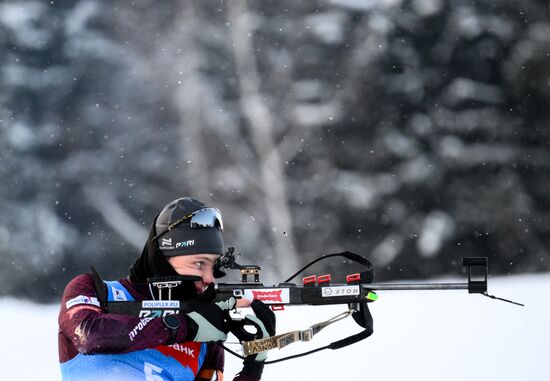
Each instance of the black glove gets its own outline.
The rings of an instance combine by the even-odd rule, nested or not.
[[[270,337],[274,335],[276,331],[276,320],[275,315],[269,307],[260,301],[254,300],[251,305],[255,315],[246,315],[244,320],[239,327],[230,331],[241,341],[248,341],[256,339],[262,339]],[[264,365],[262,362],[267,359],[267,352],[261,352],[254,355],[247,356],[242,370],[240,374],[260,379],[262,374]],[[243,329],[244,325],[253,325],[257,330],[255,334],[250,334]]]
[[[188,307],[184,313],[187,324],[187,336],[185,340],[199,342],[226,341],[229,330],[229,320],[230,322],[229,312],[236,304],[236,299],[232,297],[225,301],[221,301],[216,303],[211,303],[215,295],[214,287],[212,284],[195,300],[188,303]]]

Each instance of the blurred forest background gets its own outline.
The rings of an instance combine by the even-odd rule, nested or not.
[[[550,270],[550,8],[546,0],[291,0],[263,1],[45,0],[41,1],[0,1],[0,295],[22,296],[45,302],[57,300],[67,281],[94,263],[107,280],[123,276],[142,249],[150,223],[165,203],[188,194],[223,210],[226,244],[236,245],[244,262],[261,264],[267,273],[263,281],[276,283],[319,254],[348,250],[370,257],[377,268],[377,280],[414,279],[460,274],[461,256],[489,256],[491,275],[546,271]],[[337,271],[338,262],[319,271]]]

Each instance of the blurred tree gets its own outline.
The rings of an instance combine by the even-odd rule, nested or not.
[[[159,208],[155,200],[164,197],[167,202],[172,194],[163,190],[160,171],[166,156],[156,154],[158,147],[168,142],[171,138],[156,131],[163,118],[162,112],[155,114],[145,111],[163,103],[146,84],[140,81],[140,51],[129,51],[116,33],[107,34],[110,18],[117,18],[103,2],[92,1],[44,3],[29,1],[2,4],[1,23],[7,31],[3,38],[4,50],[9,53],[0,78],[4,92],[3,109],[9,111],[2,132],[7,138],[9,164],[2,167],[8,171],[9,197],[3,198],[2,228],[4,232],[2,288],[4,293],[32,294],[34,298],[50,298],[61,291],[64,283],[78,272],[87,271],[89,264],[109,260],[110,266],[105,270],[108,276],[119,276],[142,247],[146,231],[142,224],[151,222],[152,208]],[[36,289],[37,282],[50,286]]]
[[[59,214],[59,183],[56,178],[60,170],[56,164],[66,151],[62,138],[62,129],[57,120],[56,107],[70,92],[72,87],[72,72],[64,68],[66,62],[62,56],[60,44],[63,38],[62,24],[48,21],[62,18],[64,9],[55,10],[40,2],[11,3],[6,1],[0,7],[1,38],[3,62],[0,78],[2,98],[2,157],[3,183],[2,212],[0,218],[2,261],[2,293],[29,294],[33,293],[33,281],[48,279],[54,273],[61,272],[65,264],[65,250],[75,243],[77,236],[75,229],[67,222],[72,216]],[[44,296],[39,293],[34,297]]]
[[[542,0],[523,0],[514,2],[446,0],[348,1],[166,1],[82,0],[74,2],[5,1],[0,6],[0,172],[2,176],[0,226],[0,282],[4,294],[18,293],[44,299],[56,297],[68,279],[94,262],[106,277],[119,277],[139,253],[149,224],[162,205],[185,193],[221,207],[226,220],[226,242],[240,247],[249,262],[260,262],[275,282],[300,263],[324,253],[347,249],[372,257],[382,278],[428,276],[454,271],[461,256],[484,255],[491,257],[492,273],[548,270],[550,239],[549,158],[549,8]],[[36,290],[36,282],[48,285]]]
[[[544,45],[532,30],[548,22],[548,7],[537,1],[527,1],[504,5],[490,0],[473,3],[465,1],[429,2],[419,0],[377,9],[365,17],[352,46],[358,47],[363,39],[362,51],[349,55],[348,62],[342,64],[350,73],[342,89],[348,96],[346,119],[337,130],[337,139],[348,147],[348,152],[337,151],[336,163],[348,172],[335,188],[354,212],[346,211],[340,218],[369,222],[365,234],[357,235],[357,245],[380,243],[371,249],[375,260],[379,265],[388,265],[388,276],[413,269],[423,276],[432,271],[444,271],[464,255],[484,255],[492,258],[492,271],[505,272],[548,269],[548,234],[547,203],[528,178],[537,178],[538,187],[547,187],[547,161],[543,152],[548,149],[548,139],[541,139],[539,123],[547,124],[533,113],[542,97],[520,96],[508,86],[509,82],[524,89],[538,77],[548,78],[548,74],[538,68],[545,66],[548,55],[521,55],[529,61],[528,65],[518,62],[518,50],[528,40],[545,52]],[[516,81],[508,73],[526,73]],[[421,262],[428,265],[422,270],[413,264]],[[365,203],[356,202],[362,192]],[[520,136],[539,136],[529,141]]]

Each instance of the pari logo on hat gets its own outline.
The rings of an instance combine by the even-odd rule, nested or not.
[[[180,248],[194,246],[195,244],[195,240],[186,240],[188,241],[180,242],[176,243],[176,248]]]
[[[162,238],[161,241],[159,249],[164,250],[171,250],[175,249],[188,247],[196,245],[195,244],[195,240],[193,239],[180,242],[176,242],[175,247],[172,242],[172,238]]]

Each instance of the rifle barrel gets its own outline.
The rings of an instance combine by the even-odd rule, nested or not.
[[[372,290],[461,290],[468,289],[468,283],[370,283],[372,284],[363,285],[363,287]]]

